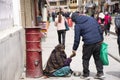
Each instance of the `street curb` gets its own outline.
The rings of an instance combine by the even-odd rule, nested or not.
[[[117,57],[109,53],[108,54],[108,55],[120,63],[120,59]]]

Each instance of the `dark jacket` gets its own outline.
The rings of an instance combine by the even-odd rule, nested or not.
[[[93,18],[88,16],[82,15],[76,15],[78,16],[73,18],[75,19],[73,20],[75,23],[75,34],[74,41],[73,50],[77,50],[77,49],[79,45],[81,35],[82,36],[82,40],[84,43],[85,44],[93,44],[99,42],[103,40],[102,30],[100,26],[97,21]]]
[[[65,52],[66,51],[61,51],[62,48],[64,48],[60,45],[59,45],[55,47],[56,48],[52,50],[54,51],[52,51],[50,56],[47,62],[47,64],[44,70],[43,69],[43,74],[49,76],[51,76],[53,72],[65,66],[69,66],[72,59],[68,58],[67,57],[67,56]]]
[[[115,26],[115,31],[118,36],[120,36],[120,13],[117,15],[116,15],[114,20]]]

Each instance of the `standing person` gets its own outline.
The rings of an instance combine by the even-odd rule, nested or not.
[[[98,16],[98,20],[97,20],[100,25],[104,34],[105,31],[104,20],[104,18],[105,16],[103,12],[100,12]]]
[[[115,25],[115,31],[117,35],[117,41],[119,53],[120,56],[120,10],[119,12],[115,17],[115,21],[114,19]]]
[[[66,30],[65,25],[65,17],[62,15],[64,15],[62,11],[61,10],[60,8],[60,13],[59,11],[56,19],[55,17],[55,25],[57,28],[58,38],[59,44],[63,44],[65,47],[65,41],[66,32],[65,28]]]
[[[50,24],[50,12],[48,10],[47,15],[47,20]]]
[[[93,55],[93,59],[94,58],[97,71],[97,73],[95,77],[96,78],[102,78],[104,74],[103,69],[103,65],[100,59],[100,52],[101,44],[103,40],[103,37],[101,28],[97,21],[93,18],[91,17],[82,15],[78,13],[73,13],[71,17],[73,22],[75,22],[74,31],[75,34],[74,37],[73,51],[71,52],[76,53],[76,51],[78,48],[80,41],[81,36],[82,38],[83,43],[84,41],[83,48],[83,52],[82,50],[83,54],[82,58],[83,62],[82,61],[83,65],[83,75],[81,77],[82,79],[87,78],[88,78],[90,73],[89,68],[89,61],[92,55]]]
[[[105,28],[105,35],[109,35],[110,33],[110,27],[112,18],[111,17],[108,13],[109,12],[105,12],[104,22]]]
[[[69,18],[70,12],[66,11],[65,10],[64,15],[66,18]]]
[[[57,12],[52,12],[52,16],[53,22],[55,21],[56,13]]]

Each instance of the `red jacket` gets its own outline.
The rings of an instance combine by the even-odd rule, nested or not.
[[[104,18],[104,24],[107,25],[110,18],[110,22],[112,20],[110,15],[108,14],[106,14]]]

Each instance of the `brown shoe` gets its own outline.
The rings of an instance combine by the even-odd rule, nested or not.
[[[95,77],[95,79],[101,79],[105,78],[105,77],[103,73],[97,73]]]

